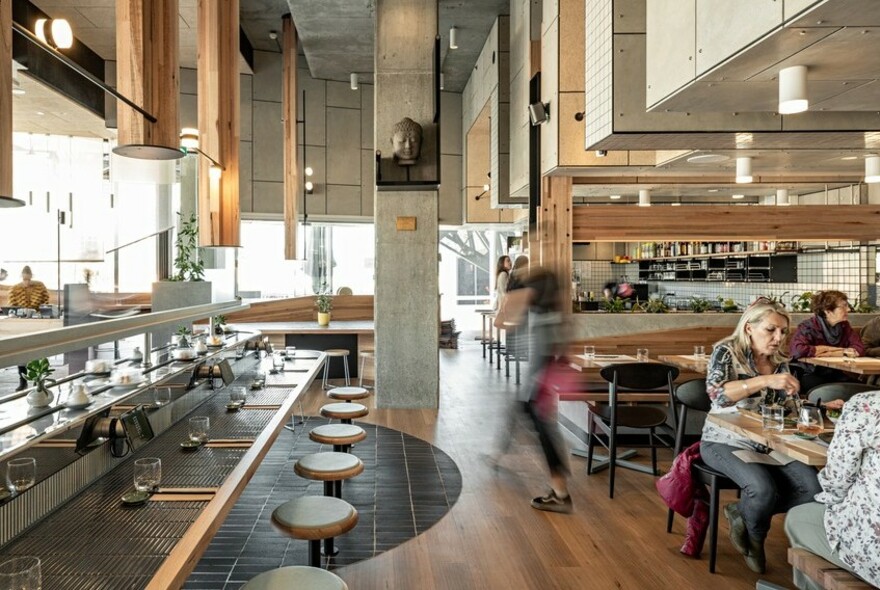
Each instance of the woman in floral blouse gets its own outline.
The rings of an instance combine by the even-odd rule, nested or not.
[[[808,550],[841,567],[851,571],[873,585],[880,587],[880,396],[877,391],[855,395],[845,405],[827,454],[827,464],[818,476],[823,491],[815,497],[817,501],[794,508],[787,516],[785,525],[791,544]],[[812,590],[820,587],[798,572],[793,580],[800,590]]]
[[[749,568],[760,574],[766,569],[764,543],[773,515],[810,501],[819,490],[816,470],[795,460],[785,465],[768,465],[744,461],[733,453],[740,450],[767,452],[748,439],[707,420],[702,433],[701,456],[705,463],[733,480],[743,490],[739,502],[725,506],[724,513],[730,523],[730,539],[736,549],[743,554]],[[789,317],[782,306],[761,298],[745,311],[732,335],[716,344],[707,368],[707,390],[712,403],[711,413],[735,411],[736,404],[751,397],[752,404],[784,403],[798,392],[800,383],[790,374],[782,346],[789,327]]]

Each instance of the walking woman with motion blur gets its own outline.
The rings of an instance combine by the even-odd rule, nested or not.
[[[527,272],[520,271],[516,275],[522,287],[508,292],[503,312],[495,320],[504,324],[521,324],[528,313],[531,339],[530,374],[527,382],[529,395],[527,403],[527,410],[533,421],[550,471],[550,489],[546,495],[532,499],[531,506],[540,510],[569,513],[572,509],[572,502],[567,489],[568,455],[557,423],[557,400],[554,386],[565,373],[561,356],[564,352],[565,342],[563,335],[561,293],[557,276],[548,270],[537,268]]]

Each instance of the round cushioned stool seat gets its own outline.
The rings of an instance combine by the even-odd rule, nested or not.
[[[364,466],[360,458],[352,454],[339,452],[322,452],[303,456],[294,465],[294,471],[301,477],[314,480],[325,481],[333,481],[351,478],[363,472]]]
[[[366,406],[358,403],[348,402],[343,402],[324,405],[321,409],[321,415],[328,418],[335,419],[351,419],[366,416],[369,412]]]
[[[279,506],[273,511],[272,518],[273,522],[287,533],[296,538],[308,540],[319,540],[337,536],[345,533],[354,528],[358,521],[358,512],[352,505],[345,501],[334,497],[326,496],[304,496],[289,501]]]
[[[357,386],[346,386],[342,387],[336,387],[329,390],[327,394],[329,398],[346,401],[358,400],[368,398],[370,394],[367,389]]]
[[[257,576],[246,583],[240,590],[287,590],[291,588],[300,588],[304,590],[348,590],[348,585],[336,575],[326,570],[318,568],[305,566],[289,566],[268,571]]]
[[[330,357],[339,357],[348,356],[350,353],[350,351],[346,349],[328,349],[323,352]]]
[[[312,441],[320,443],[340,446],[343,445],[351,445],[363,441],[366,437],[366,432],[360,426],[349,424],[328,424],[315,427],[309,432],[309,436]]]

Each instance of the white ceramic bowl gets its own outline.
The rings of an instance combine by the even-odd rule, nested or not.
[[[105,359],[94,359],[86,362],[85,367],[85,372],[92,374],[108,374],[112,371],[113,365],[112,361]]]
[[[176,360],[191,360],[196,358],[197,354],[195,350],[191,348],[180,348],[172,350],[172,358]]]

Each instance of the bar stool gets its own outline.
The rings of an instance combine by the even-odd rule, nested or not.
[[[321,540],[325,540],[325,550],[329,556],[333,554],[333,537],[349,532],[358,523],[358,512],[351,504],[335,497],[319,496],[304,496],[286,502],[275,509],[272,514],[273,524],[292,537],[309,541],[309,564],[313,567],[320,567],[321,554],[320,550]]]
[[[327,424],[313,428],[309,433],[309,438],[316,443],[332,445],[335,452],[348,452],[351,446],[366,439],[366,433],[364,429],[359,426],[351,424]]]
[[[325,390],[329,388],[328,386],[329,366],[332,358],[341,357],[343,360],[344,366],[345,382],[346,386],[350,385],[350,378],[348,362],[348,358],[350,351],[346,349],[328,349],[323,352],[328,356],[324,366],[322,386]]]
[[[352,424],[352,419],[362,417],[369,414],[369,410],[362,404],[351,402],[344,402],[342,403],[335,403],[324,405],[320,410],[322,417],[333,419],[339,419],[344,424]]]
[[[364,371],[368,358],[373,365],[375,370],[375,353],[374,349],[362,349],[359,355],[359,369],[358,386],[368,389],[372,389],[372,386],[365,386],[363,382],[364,380]]]
[[[371,395],[366,388],[358,386],[351,386],[347,387],[336,387],[329,390],[327,396],[333,399],[350,402],[367,398]]]
[[[240,590],[286,590],[290,588],[301,588],[305,590],[348,590],[348,585],[336,575],[324,569],[307,566],[288,566],[267,571],[253,578],[244,585]]]
[[[305,455],[295,462],[294,470],[297,475],[306,479],[324,482],[324,496],[331,496],[341,499],[343,481],[354,477],[363,472],[364,468],[363,462],[356,456],[346,452],[322,452]]]

